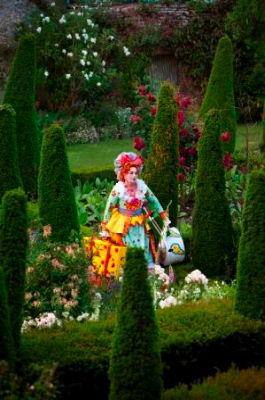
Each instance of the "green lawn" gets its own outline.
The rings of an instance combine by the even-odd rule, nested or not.
[[[133,151],[132,142],[132,138],[128,138],[130,139],[116,140],[95,143],[71,145],[67,147],[69,162],[71,170],[81,170],[85,168],[113,166],[113,162],[116,157],[120,152],[127,151]]]
[[[236,150],[240,151],[244,151],[246,147],[246,143],[247,131],[248,129],[248,136],[249,138],[248,143],[249,147],[249,151],[255,151],[259,150],[259,145],[261,144],[262,140],[262,127],[261,123],[259,124],[255,123],[255,124],[242,125],[238,125],[237,130],[236,146]]]
[[[123,151],[134,151],[132,145],[132,138],[127,139],[111,140],[103,142],[85,144],[73,145],[67,147],[70,167],[71,170],[79,170],[100,167],[106,167],[113,166],[113,161],[118,154]],[[249,124],[248,128],[249,134],[249,151],[258,151],[262,138],[262,128],[261,124]],[[238,125],[237,134],[236,149],[243,152],[246,147],[246,133],[247,125]]]

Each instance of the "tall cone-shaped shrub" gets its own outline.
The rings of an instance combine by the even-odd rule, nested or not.
[[[4,273],[2,267],[0,267],[0,360],[4,360],[8,362],[11,367],[14,361],[14,356],[13,341],[11,331],[9,311],[8,303]]]
[[[18,349],[20,341],[20,333],[23,317],[22,312],[24,300],[24,290],[27,248],[28,239],[27,234],[27,199],[25,193],[20,189],[15,189],[7,192],[3,195],[2,205],[3,210],[2,219],[2,225],[0,235],[0,255],[1,265],[3,268],[5,276],[9,308],[10,312],[10,318],[13,341],[16,349]]]
[[[14,59],[8,79],[4,94],[4,103],[11,104],[16,113],[16,121],[17,143],[19,165],[21,178],[25,192],[30,196],[36,196],[37,192],[37,181],[39,157],[39,146],[34,107],[35,107],[35,86],[36,62],[35,37],[31,34],[26,34],[21,37]]]
[[[159,94],[157,112],[152,130],[151,141],[151,149],[146,162],[146,168],[144,176],[146,181],[159,199],[164,209],[172,201],[169,211],[169,217],[174,225],[177,219],[178,203],[178,184],[177,180],[178,168],[178,137],[177,114],[177,109],[174,90],[171,84],[166,82],[162,84]]]
[[[111,383],[109,400],[159,400],[162,387],[161,362],[160,357],[158,328],[153,307],[153,301],[149,285],[147,279],[147,264],[145,259],[143,250],[136,248],[128,248],[127,253],[121,294],[120,298],[116,324],[111,349],[109,376]]]
[[[203,118],[205,118],[207,113],[210,109],[216,109],[220,111],[220,127],[221,133],[228,132],[232,135],[230,141],[223,144],[225,151],[233,152],[235,148],[236,134],[236,119],[234,95],[233,76],[233,52],[232,43],[229,37],[225,34],[219,41],[217,46],[212,68],[207,88],[201,107],[199,115]]]
[[[47,129],[44,135],[42,145],[39,178],[38,186],[39,202],[39,214],[43,225],[51,225],[52,230],[51,239],[55,241],[69,241],[72,231],[79,232],[79,227],[77,211],[68,162],[66,147],[63,129],[57,125],[53,125]]]
[[[0,151],[0,200],[6,191],[22,186],[18,164],[17,148],[15,111],[13,109],[10,105],[5,104],[5,105],[0,106],[0,144],[1,142]]]
[[[264,153],[265,153],[265,100],[263,105],[262,122],[262,141],[260,146],[260,150]]]
[[[238,311],[247,317],[261,319],[265,319],[265,287],[264,283],[265,269],[265,211],[264,207],[265,201],[265,171],[261,170],[256,170],[251,173],[246,195],[245,206],[243,216],[243,224],[242,235],[240,239],[237,267],[237,285],[235,306]]]
[[[194,267],[200,270],[211,278],[225,275],[227,262],[231,256],[232,244],[232,226],[228,203],[225,196],[225,179],[224,170],[222,162],[222,151],[220,139],[220,123],[219,112],[215,110],[210,110],[206,119],[203,133],[199,143],[196,177],[195,196],[195,203],[192,221],[192,258]]]

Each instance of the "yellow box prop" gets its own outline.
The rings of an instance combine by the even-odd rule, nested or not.
[[[84,239],[85,249],[88,256],[92,258],[92,264],[95,270],[95,272],[101,275],[105,275],[107,277],[113,276],[118,277],[120,272],[121,267],[123,267],[125,260],[126,250],[126,246],[120,246],[112,243],[107,240],[92,238],[85,237]]]

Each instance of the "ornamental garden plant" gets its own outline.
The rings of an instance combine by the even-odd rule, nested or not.
[[[25,192],[30,199],[36,198],[37,192],[37,183],[39,160],[39,134],[37,130],[35,116],[35,96],[36,74],[36,48],[35,35],[28,33],[21,36],[9,75],[5,89],[3,102],[12,106],[16,113],[16,139],[18,155],[18,163],[23,186]]]
[[[18,163],[17,145],[16,130],[16,115],[14,109],[9,105],[2,105],[0,108],[0,139],[1,143],[0,166],[0,199],[7,190],[16,189],[14,188],[22,187],[22,185]]]
[[[169,209],[169,219],[175,224],[177,216],[178,204],[178,185],[176,177],[178,169],[178,128],[176,120],[177,116],[177,106],[175,100],[175,93],[174,89],[170,83],[165,82],[161,86],[158,98],[158,105],[156,117],[152,128],[151,149],[147,159],[144,175],[145,179],[155,194],[160,199],[162,206],[166,209],[172,201],[172,203]]]
[[[54,111],[63,111],[71,115],[79,114],[86,110],[86,117],[92,121],[93,125],[97,125],[103,119],[107,117],[101,108],[103,102],[106,109],[112,92],[119,90],[119,80],[121,73],[117,65],[122,66],[131,56],[130,49],[120,40],[114,27],[110,28],[99,26],[90,8],[86,5],[79,10],[73,9],[62,12],[59,6],[53,1],[50,7],[46,9],[46,13],[37,11],[32,17],[30,24],[30,30],[36,35],[37,57],[37,99],[39,108]],[[29,29],[29,25],[22,27],[22,32]],[[53,93],[52,97],[48,93]]]
[[[80,227],[79,226],[77,210],[66,151],[65,139],[63,129],[58,125],[53,125],[46,130],[42,143],[40,169],[38,183],[39,207],[40,219],[43,226],[51,225],[51,237],[53,241],[69,241],[71,236],[78,235]]]
[[[228,277],[233,243],[233,238],[232,225],[229,207],[225,195],[225,175],[222,158],[222,150],[220,136],[220,113],[216,110],[210,110],[207,117],[199,146],[198,162],[196,174],[195,202],[192,219],[192,261],[195,268],[200,270],[209,277]]]

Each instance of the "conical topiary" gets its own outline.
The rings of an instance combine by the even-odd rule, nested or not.
[[[55,241],[69,241],[72,231],[79,232],[79,227],[77,211],[68,162],[64,134],[63,129],[58,125],[52,125],[44,134],[41,152],[41,157],[39,179],[38,185],[39,203],[39,214],[43,225],[51,225],[52,231],[51,239]]]
[[[15,112],[11,106],[7,104],[0,106],[0,141],[1,145],[0,150],[0,200],[6,191],[22,186],[18,164],[17,150],[16,135],[16,127]]]
[[[158,328],[156,321],[151,292],[147,279],[147,265],[143,250],[138,248],[128,248],[127,251],[121,295],[120,296],[117,320],[113,337],[111,352],[109,376],[111,383],[109,400],[113,400],[159,400],[162,388],[161,369]]]
[[[7,296],[5,281],[4,274],[2,267],[0,267],[0,360],[4,360],[8,362],[10,366],[13,366],[14,360],[14,356],[13,341],[11,331],[9,311]]]
[[[192,261],[195,268],[200,270],[210,278],[223,276],[226,272],[226,265],[231,256],[232,244],[232,226],[229,208],[225,195],[225,179],[224,170],[222,162],[222,151],[220,139],[220,120],[218,111],[214,110],[210,110],[207,116],[203,133],[199,143],[198,160],[197,164],[195,194],[195,202],[192,220]]]
[[[262,122],[262,141],[260,145],[260,148],[261,152],[265,153],[265,100],[263,105]]]
[[[23,318],[22,311],[24,300],[24,291],[27,245],[28,241],[27,234],[27,212],[26,214],[27,200],[25,194],[21,189],[15,189],[7,192],[3,195],[2,206],[3,210],[2,217],[2,224],[0,234],[0,255],[1,265],[3,268],[5,276],[8,300],[13,341],[16,351],[19,347],[20,339],[20,332]]]
[[[203,118],[205,118],[207,113],[210,109],[217,109],[220,113],[220,127],[221,133],[230,132],[231,136],[231,140],[223,145],[225,151],[233,152],[235,148],[236,134],[236,118],[234,97],[233,76],[233,52],[232,43],[229,37],[226,35],[219,40],[216,51],[210,76],[207,88],[201,107],[199,115]]]
[[[177,109],[174,90],[170,83],[163,83],[159,92],[157,113],[155,119],[152,131],[151,142],[151,149],[146,162],[146,167],[144,176],[147,183],[159,199],[165,209],[172,200],[169,210],[169,217],[174,226],[176,222],[178,209],[178,184],[177,180],[178,168],[178,137],[177,114]]]
[[[35,118],[35,86],[36,62],[35,37],[31,34],[25,34],[20,39],[11,70],[8,79],[4,94],[4,103],[11,104],[16,113],[16,121],[17,145],[20,173],[24,189],[27,194],[34,197],[37,192],[37,180],[39,157],[39,142]]]
[[[241,313],[247,317],[265,319],[265,287],[264,283],[265,269],[265,211],[264,207],[265,201],[265,170],[256,170],[251,173],[246,195],[245,206],[243,216],[243,224],[242,235],[240,239],[237,267],[237,284],[235,308]]]

